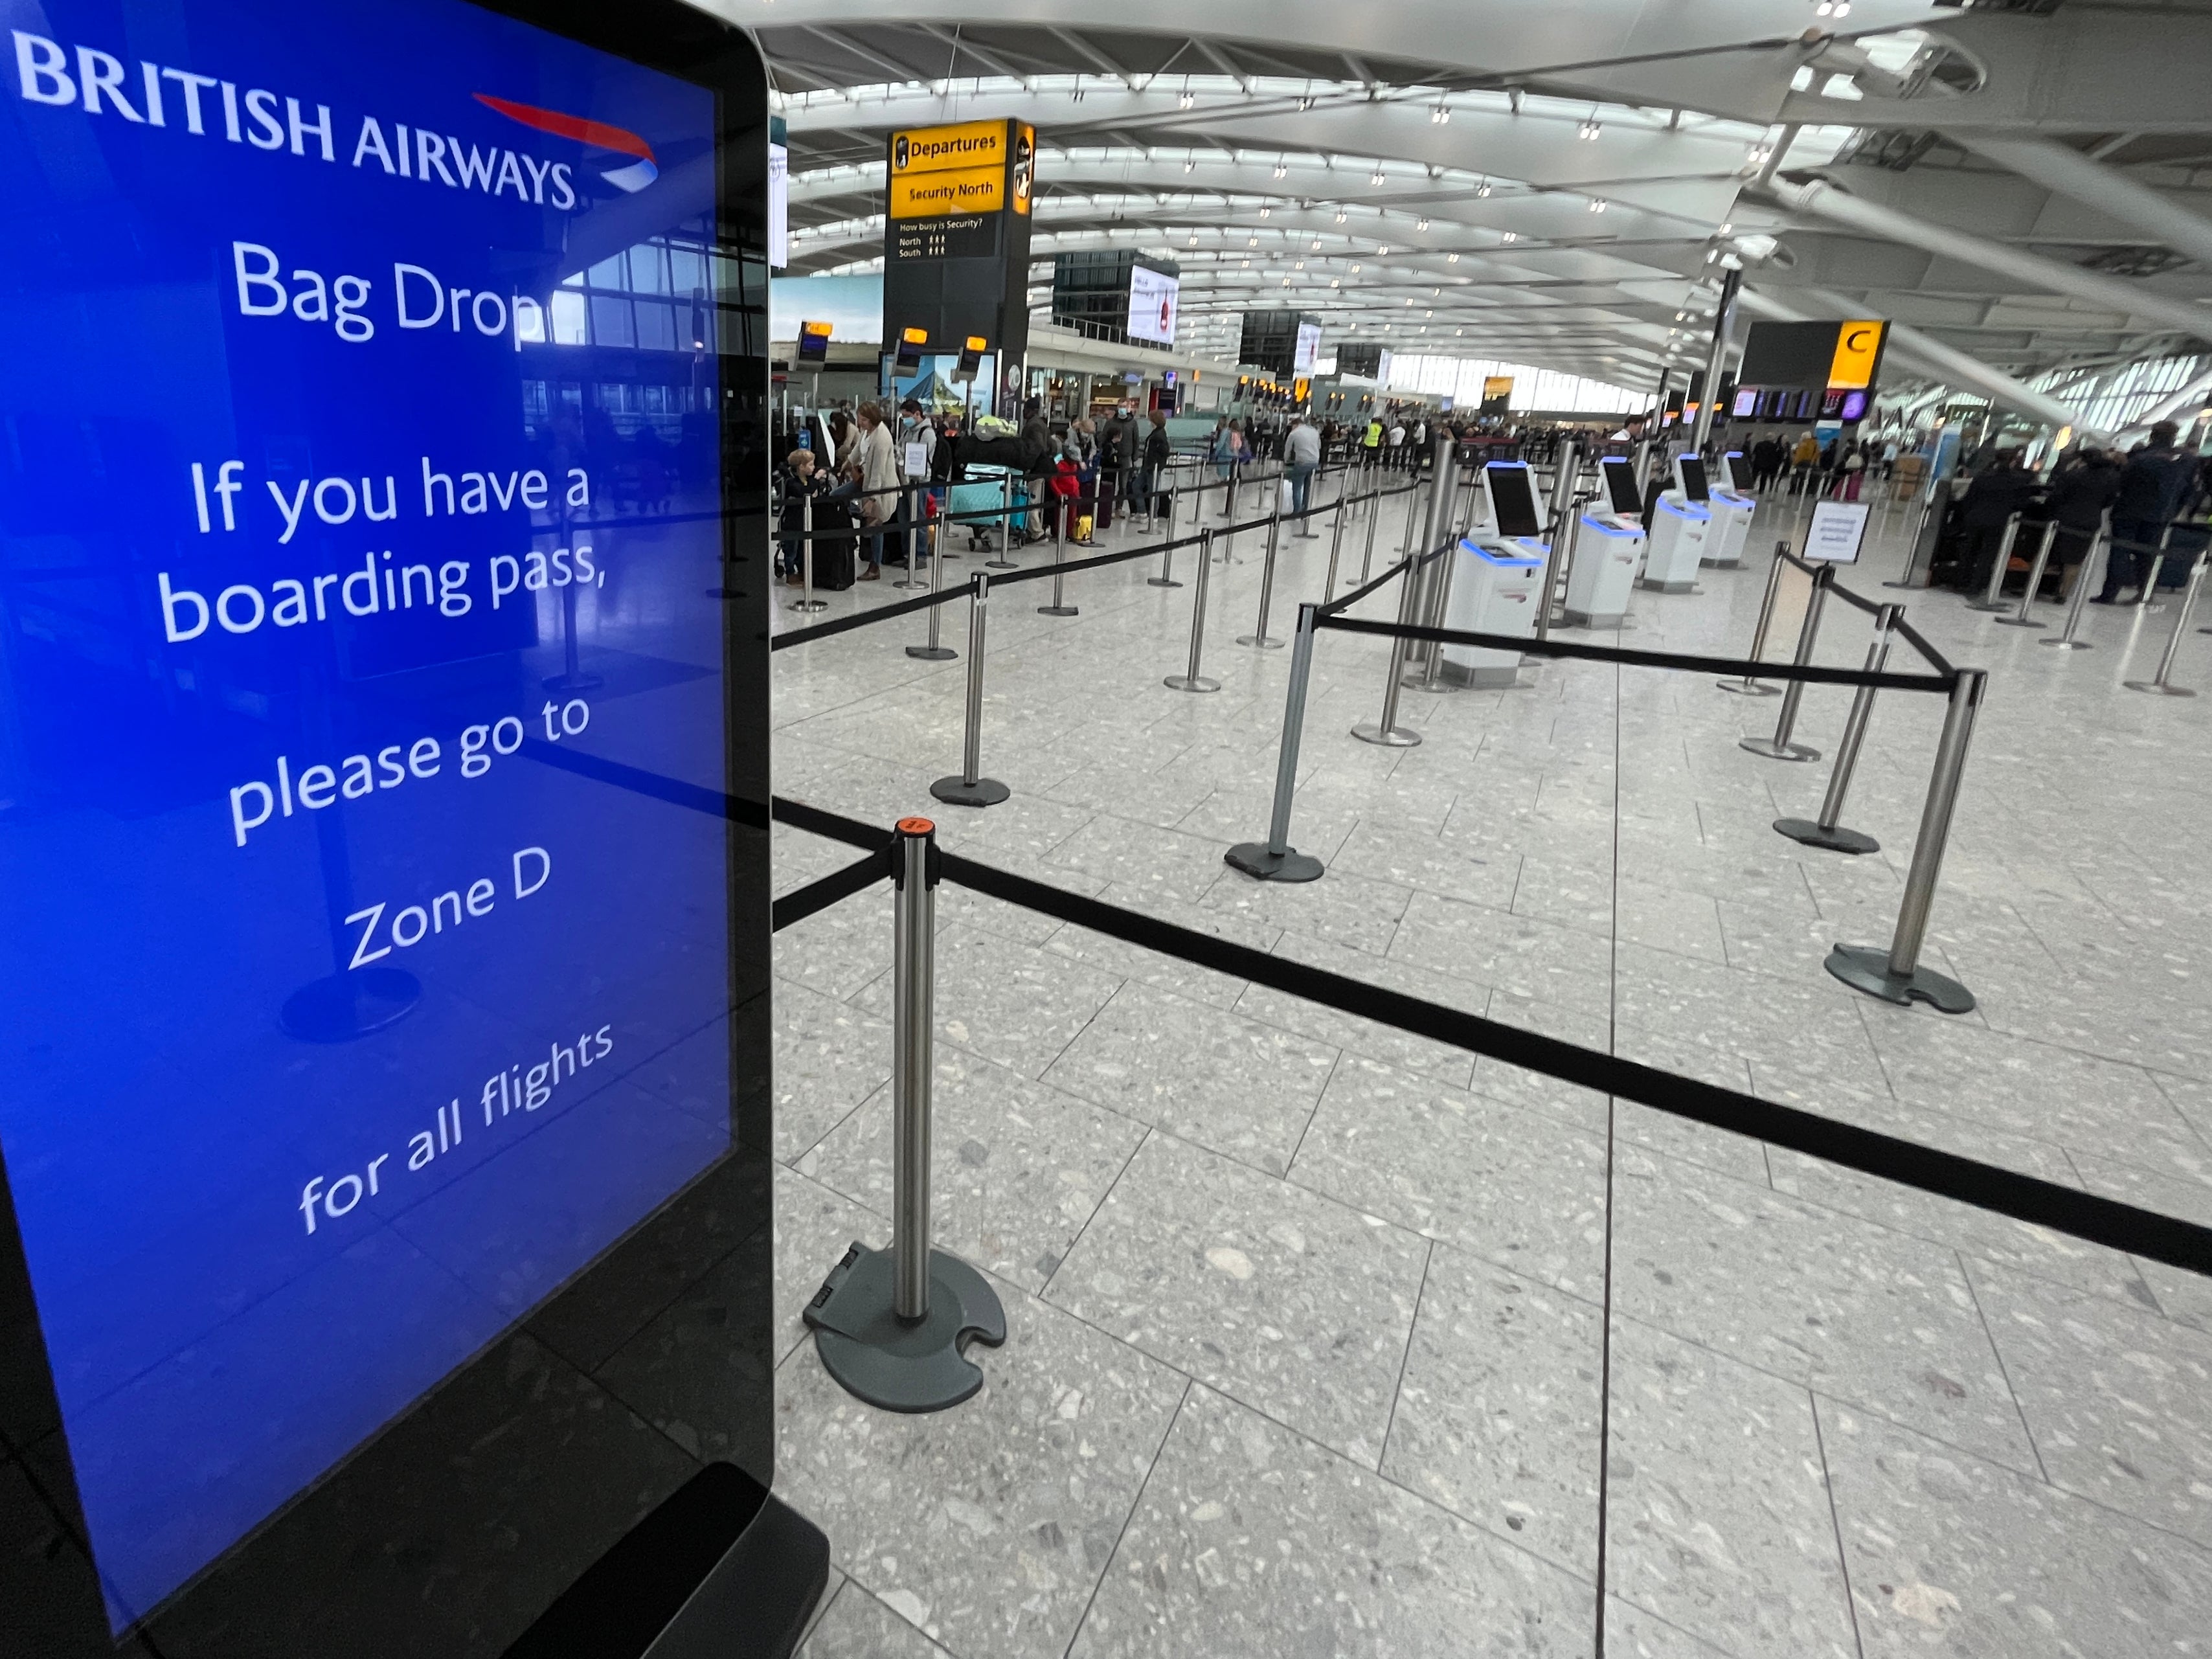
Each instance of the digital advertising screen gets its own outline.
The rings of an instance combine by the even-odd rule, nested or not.
[[[88,1550],[105,1630],[168,1627],[173,1652],[221,1652],[246,1590],[331,1621],[295,1653],[494,1651],[691,1466],[683,1455],[556,1426],[548,1401],[634,1421],[597,1377],[637,1328],[570,1294],[736,1167],[739,1101],[765,1096],[765,837],[733,823],[732,800],[766,801],[762,413],[766,387],[766,131],[757,53],[734,30],[653,0],[598,22],[562,8],[567,33],[465,1],[0,0],[12,41],[0,114],[0,1322],[33,1345],[0,1376],[0,1426],[35,1496]],[[766,1468],[765,1381],[731,1391],[724,1453]],[[534,1486],[497,1493],[465,1477],[528,1449]]]
[[[1322,335],[1322,325],[1316,323],[1299,322],[1297,329],[1291,374],[1297,377],[1311,377],[1319,356]]]
[[[1170,346],[1175,343],[1179,299],[1179,277],[1138,264],[1131,267],[1127,331],[1131,337]]]

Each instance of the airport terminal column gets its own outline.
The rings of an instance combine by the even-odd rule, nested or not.
[[[1920,965],[1919,960],[1975,721],[1986,684],[1985,670],[1960,670],[1953,686],[1930,784],[1891,946],[1836,946],[1825,963],[1831,974],[1852,988],[1902,1006],[1918,999],[1947,1013],[1964,1014],[1976,1007],[1974,995],[1958,981]]]
[[[1259,879],[1298,883],[1317,880],[1325,872],[1319,859],[1297,853],[1288,840],[1318,609],[1318,605],[1301,604],[1296,631],[1268,836],[1266,843],[1241,843],[1230,849],[1224,860],[1231,866]]]
[[[940,1411],[969,1399],[982,1387],[982,1372],[963,1352],[973,1341],[998,1346],[1007,1334],[1003,1306],[984,1276],[955,1255],[932,1249],[930,1172],[935,913],[939,860],[932,820],[909,817],[899,821],[890,852],[894,896],[893,1246],[886,1252],[854,1243],[804,1311],[825,1369],[848,1393],[882,1409],[909,1413]]]

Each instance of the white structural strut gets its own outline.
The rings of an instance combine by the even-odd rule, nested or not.
[[[2185,409],[2197,406],[2212,390],[2212,369],[2209,369],[2193,378],[2175,392],[2148,409],[2117,436],[2125,439],[2147,432],[2155,424],[2178,416]]]
[[[2212,265],[2212,222],[2130,175],[2056,140],[1966,131],[1955,135],[1956,143],[2021,176],[2140,230],[2173,250],[2199,262]]]
[[[1793,211],[1820,218],[1870,237],[1917,247],[2014,279],[2049,292],[2069,295],[2121,314],[2150,319],[2200,338],[2212,339],[2212,309],[2125,280],[2094,272],[1944,227],[1850,194],[1824,178],[1800,183],[1778,177],[1766,186],[1766,192]]]
[[[1960,388],[1972,390],[1999,404],[2061,428],[2076,423],[2078,416],[2073,409],[1991,367],[1910,326],[1892,322],[1888,349],[1918,368]],[[1843,295],[1811,289],[1784,289],[1785,298],[1747,288],[1741,297],[1747,307],[1774,321],[1809,321],[1826,316],[1841,319],[1864,311]]]

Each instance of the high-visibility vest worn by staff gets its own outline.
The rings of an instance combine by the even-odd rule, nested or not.
[[[1381,446],[1383,435],[1383,428],[1380,421],[1370,421],[1362,441],[1363,447],[1370,450],[1378,449]]]

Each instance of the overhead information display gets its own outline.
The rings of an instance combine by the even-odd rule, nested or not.
[[[450,1652],[423,1571],[348,1481],[407,1485],[464,1540],[494,1530],[450,1486],[465,1387],[379,1441],[443,1385],[525,1363],[496,1344],[686,1188],[730,1167],[735,1076],[757,1091],[768,1061],[732,1008],[765,996],[766,869],[724,809],[735,790],[765,798],[765,580],[733,510],[759,496],[738,445],[765,398],[766,120],[731,76],[758,62],[734,31],[652,3],[586,27],[682,73],[457,0],[0,0],[13,42],[0,133],[12,161],[0,205],[0,1153],[20,1245],[0,1246],[0,1300],[28,1291],[51,1372],[0,1418],[10,1438],[50,1408],[59,1431],[40,1450],[58,1504],[80,1509],[110,1628],[228,1591],[210,1565],[283,1519],[280,1583],[346,1607],[382,1652]],[[436,1570],[502,1642],[692,1465],[602,1463],[579,1441],[501,1502],[530,1584],[447,1546]],[[339,1514],[421,1632],[410,1640],[315,1577],[344,1551],[293,1546]],[[729,1454],[765,1463],[768,1382],[741,1389],[731,1365]],[[580,1409],[597,1386],[541,1346],[528,1351]],[[582,1364],[615,1350],[574,1326]],[[243,1650],[196,1636],[167,1651]]]
[[[1009,362],[1025,350],[1028,320],[1027,283],[1036,146],[1034,128],[1017,120],[970,122],[894,132],[888,140],[884,266],[884,339],[898,340],[908,328],[919,328],[933,345],[980,337]]]

